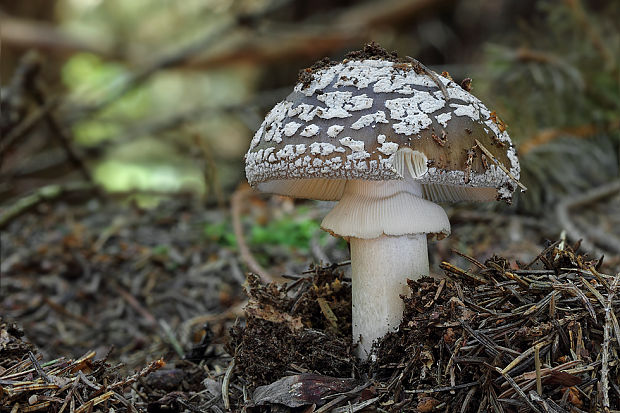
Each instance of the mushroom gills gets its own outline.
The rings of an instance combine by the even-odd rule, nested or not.
[[[448,236],[450,232],[450,225],[447,215],[442,207],[422,197],[422,185],[412,180],[372,181],[351,180],[347,182],[341,199],[322,221],[321,227],[332,234],[346,239],[353,238],[370,239],[379,237],[384,235],[395,236],[410,234],[433,234],[442,233]]]

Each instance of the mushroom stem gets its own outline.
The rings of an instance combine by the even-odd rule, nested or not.
[[[402,318],[403,302],[399,295],[408,295],[406,279],[417,279],[429,274],[427,243],[427,233],[449,233],[450,225],[445,212],[442,207],[423,198],[423,188],[418,180],[412,178],[385,182],[355,180],[347,181],[340,201],[323,220],[322,228],[333,234],[347,238],[351,244],[352,278],[352,294],[353,342],[359,342],[358,356],[365,357],[371,352],[373,341],[398,328]]]
[[[352,303],[353,337],[354,342],[359,340],[357,350],[359,358],[365,358],[369,355],[374,341],[389,332],[397,329],[402,318],[403,308],[403,301],[399,295],[408,295],[407,279],[417,279],[429,274],[429,268],[426,233],[397,236],[383,236],[371,239],[350,238],[352,270]]]

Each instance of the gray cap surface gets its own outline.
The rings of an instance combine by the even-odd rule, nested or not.
[[[304,198],[331,200],[340,200],[347,179],[390,180],[403,179],[403,172],[394,166],[397,151],[407,148],[423,153],[428,160],[428,171],[419,178],[425,198],[434,201],[511,199],[520,170],[515,150],[502,122],[479,100],[450,79],[436,76],[445,86],[449,100],[430,76],[411,63],[369,59],[365,60],[349,60],[314,71],[308,81],[298,83],[291,94],[271,110],[254,136],[246,156],[246,173],[249,183],[262,191]],[[510,172],[511,177],[484,154],[490,154]]]

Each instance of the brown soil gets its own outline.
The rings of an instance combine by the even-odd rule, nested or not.
[[[23,339],[24,333],[20,326],[17,323],[5,320],[0,314],[0,371],[3,370],[27,357],[29,352],[35,351],[35,347],[30,343]]]
[[[344,59],[353,60],[383,60],[395,62],[400,62],[404,63],[410,60],[406,58],[399,58],[396,51],[389,52],[380,45],[374,41],[365,45],[361,50],[349,52]]]
[[[300,373],[309,371],[331,376],[350,377],[356,365],[355,357],[351,354],[351,288],[349,282],[343,282],[342,273],[331,267],[323,268],[317,267],[312,277],[302,278],[291,284],[262,286],[255,276],[249,276],[249,294],[250,298],[246,311],[246,326],[235,326],[231,331],[230,353],[234,354],[240,373],[252,388],[271,383],[275,377],[281,377],[290,371]],[[319,303],[322,299],[323,309]]]

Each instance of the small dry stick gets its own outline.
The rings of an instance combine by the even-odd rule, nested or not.
[[[521,191],[526,191],[527,189],[508,169],[485,147],[475,138],[475,141],[478,147],[504,172],[523,190]]]
[[[316,299],[318,303],[322,313],[333,328],[337,330],[338,328],[338,320],[328,303],[324,298],[320,297]]]
[[[229,386],[232,375],[235,365],[235,359],[233,358],[230,363],[225,373],[222,383],[222,397],[225,409],[228,411],[230,408],[229,390]]]
[[[475,386],[468,391],[461,407],[460,413],[465,413],[469,404],[472,399],[478,388],[479,387]]]
[[[436,74],[416,59],[409,56],[405,56],[409,59],[421,69],[430,77],[439,88],[444,96],[446,100],[450,100],[450,97],[446,88],[443,83]]]
[[[525,402],[530,407],[531,411],[538,413],[542,413],[530,400],[524,392],[519,386],[514,379],[507,374],[502,372],[502,370],[495,366],[496,371],[503,376],[503,377],[508,383]]]
[[[323,406],[317,410],[315,410],[315,413],[324,413],[328,411],[333,407],[339,404],[345,400],[346,400],[348,396],[343,394],[334,399]]]
[[[446,279],[441,279],[440,283],[438,287],[435,295],[433,301],[436,301],[439,297],[444,288],[446,283]]]
[[[376,402],[380,397],[380,396],[373,398],[363,401],[357,403],[353,405],[350,404],[347,406],[340,407],[332,410],[333,413],[354,413],[360,411]]]
[[[553,340],[547,340],[534,346],[527,350],[522,353],[508,364],[505,368],[501,370],[501,374],[506,374],[524,360],[532,354],[536,352],[538,346],[545,346],[551,343]]]
[[[556,311],[556,295],[558,294],[557,291],[554,291],[551,297],[551,299],[549,305],[549,318],[551,319],[555,319]]]
[[[233,229],[237,242],[242,260],[247,266],[250,271],[258,274],[261,280],[266,283],[273,282],[274,279],[272,275],[263,268],[256,260],[250,250],[246,242],[241,221],[241,216],[242,206],[246,197],[250,193],[250,189],[245,188],[236,190],[231,197],[231,209],[233,225]]]
[[[609,412],[610,407],[609,394],[609,358],[610,336],[610,331],[612,327],[612,317],[613,311],[612,307],[614,295],[620,279],[620,273],[614,280],[611,286],[611,290],[608,295],[605,307],[604,339],[602,349],[601,382],[603,390],[603,405],[605,412]]]
[[[488,280],[478,275],[473,274],[447,262],[443,261],[440,265],[440,268],[447,272],[464,277],[482,284],[488,284],[489,282]]]
[[[467,335],[464,331],[463,334],[457,341],[454,346],[454,349],[446,367],[445,374],[447,374],[449,370],[451,370],[454,363],[454,358],[456,357],[463,346],[467,341]]]
[[[540,348],[541,344],[537,344],[534,348],[535,348],[535,357],[536,381],[537,393],[542,396],[542,390],[541,369],[540,352]]]
[[[92,411],[94,406],[99,404],[105,401],[115,394],[115,392],[113,391],[109,391],[105,393],[90,400],[85,404],[81,406],[77,409],[76,408],[75,413],[81,413],[89,411]]]
[[[124,300],[128,304],[146,320],[149,326],[155,326],[158,324],[156,319],[132,294],[119,286],[115,283],[113,283],[113,288]]]
[[[50,378],[46,375],[38,361],[35,356],[30,350],[28,353],[29,358],[37,373],[45,382],[50,383],[52,382]]]
[[[153,361],[140,371],[124,379],[114,383],[109,386],[108,389],[113,390],[118,389],[122,389],[136,382],[139,378],[144,377],[156,370],[162,367],[166,364],[162,359]]]
[[[605,299],[592,284],[580,276],[579,279],[584,286],[594,295],[603,307],[603,309],[606,305]]]
[[[69,403],[73,401],[73,395],[77,388],[79,382],[76,379],[71,386],[71,387],[65,398],[63,403],[61,407],[58,412],[59,413],[63,413],[65,409],[69,404]]]
[[[452,386],[446,386],[438,387],[427,389],[422,389],[404,390],[404,393],[409,394],[417,394],[430,393],[447,392],[460,389],[472,387],[476,386],[480,384],[477,380],[473,382],[465,383]]]
[[[452,249],[451,251],[464,258],[481,269],[486,271],[487,267],[486,266],[476,259],[465,254],[455,249]]]

